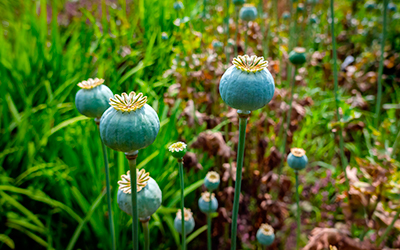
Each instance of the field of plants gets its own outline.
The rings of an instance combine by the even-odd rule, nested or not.
[[[162,0],[0,0],[0,249],[55,249],[59,250],[130,249],[153,249],[168,250],[183,249],[380,250],[400,249],[400,4],[395,0],[245,0]],[[110,88],[113,99],[99,115],[89,115],[81,110],[95,101],[80,101],[76,92],[100,88]],[[135,210],[147,205],[140,190],[155,191],[157,184],[161,192],[156,210],[137,221]],[[136,180],[134,168],[146,170],[138,173],[137,203],[130,189],[130,180]],[[189,226],[182,222],[181,203],[193,213]],[[268,74],[269,93],[260,88],[260,74]],[[228,84],[238,84],[235,90],[226,91]],[[125,194],[128,209],[120,202]],[[211,177],[219,179],[214,188]],[[236,73],[246,78],[232,79]],[[219,205],[210,208],[215,198]],[[267,100],[256,106],[264,96]]]

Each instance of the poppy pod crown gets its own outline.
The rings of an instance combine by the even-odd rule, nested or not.
[[[259,243],[265,246],[268,246],[272,244],[275,238],[274,230],[270,225],[266,224],[262,224],[257,232],[256,236]]]

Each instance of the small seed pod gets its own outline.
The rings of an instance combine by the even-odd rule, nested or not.
[[[244,4],[242,8],[241,8],[239,13],[240,19],[241,19],[248,22],[248,21],[252,21],[256,19],[257,17],[257,10],[255,6],[251,4]]]
[[[319,0],[307,0],[307,3],[310,4],[318,4],[319,2]]]
[[[297,65],[297,66],[305,63],[306,61],[306,57],[305,52],[306,52],[305,48],[299,47],[295,47],[289,54],[289,60],[292,64]]]
[[[183,142],[176,142],[169,146],[169,150],[172,154],[173,157],[177,159],[182,159],[186,153],[187,151],[187,145]]]
[[[275,87],[274,79],[267,68],[268,62],[262,57],[243,55],[245,56],[239,56],[233,60],[233,65],[227,69],[220,81],[219,89],[221,97],[226,104],[233,108],[245,111],[252,111],[263,107],[270,102],[274,95]]]
[[[234,40],[230,38],[229,40],[228,38],[228,43],[227,41],[228,46],[234,46],[235,45],[235,41]]]
[[[184,7],[183,3],[179,1],[177,3],[176,1],[173,5],[173,8],[177,11],[179,11],[183,9]]]
[[[290,12],[286,11],[284,11],[282,15],[282,16],[284,20],[288,20],[289,19],[291,15],[290,16]]]
[[[149,173],[146,173],[144,169],[137,170],[137,193],[138,215],[139,219],[144,220],[152,215],[161,206],[162,198],[162,193],[158,185],[154,179],[149,176]],[[131,186],[130,171],[128,171],[126,175],[121,176],[122,180],[118,182],[119,186],[117,198],[117,202],[121,210],[128,214],[128,215],[132,216]]]
[[[257,232],[256,237],[259,243],[264,246],[270,246],[273,242],[275,238],[274,230],[270,225],[266,224],[262,224]]]
[[[211,194],[211,200],[210,197],[210,193],[208,192],[204,192],[198,201],[198,205],[200,210],[204,213],[209,213],[217,211],[218,207],[218,202],[216,198],[214,193]],[[210,201],[211,203],[211,208],[210,205]]]
[[[398,11],[397,10],[397,6],[393,3],[389,3],[387,7],[389,11],[394,12]]]
[[[106,109],[110,108],[109,100],[113,95],[112,91],[108,87],[103,84],[105,80],[96,78],[94,79],[90,78],[86,81],[83,81],[77,84],[81,88],[76,94],[75,99],[75,103],[78,110],[82,115],[93,118],[100,118]]]
[[[213,171],[209,171],[211,172],[208,172],[204,180],[204,185],[207,189],[207,190],[211,191],[216,190],[220,183],[220,176],[217,172]]]
[[[214,49],[214,50],[218,50],[222,48],[223,48],[223,43],[219,41],[215,40],[212,42],[212,45]]]
[[[246,1],[247,0],[233,0],[233,4],[236,6],[240,6],[244,4]]]
[[[160,122],[157,114],[153,108],[147,104],[147,97],[144,97],[142,93],[136,95],[133,91],[128,95],[124,93],[120,96],[116,94],[114,98],[110,98],[110,103],[111,107],[106,110],[100,120],[100,134],[103,141],[108,147],[117,151],[128,152],[132,152],[146,147],[153,143],[157,136],[160,126]]]
[[[299,3],[297,6],[297,10],[298,12],[302,12],[306,9],[305,8],[303,3]]]
[[[318,21],[318,19],[316,15],[314,14],[311,15],[309,20],[310,24],[316,24]]]
[[[308,159],[305,153],[307,152],[304,149],[300,148],[292,148],[290,153],[287,158],[287,162],[290,168],[294,169],[295,170],[301,170],[305,168],[308,162]]]
[[[193,230],[195,226],[195,222],[193,218],[193,214],[190,209],[184,208],[184,215],[185,233],[186,235],[193,231]],[[182,223],[181,210],[180,208],[176,214],[176,216],[174,222],[174,226],[177,231],[181,234],[182,234]]]
[[[166,32],[162,32],[161,35],[162,40],[168,40],[168,34]]]
[[[364,6],[367,11],[371,11],[375,9],[376,8],[376,4],[374,2],[370,1],[368,1]]]

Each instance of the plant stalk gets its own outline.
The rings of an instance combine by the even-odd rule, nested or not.
[[[137,189],[136,191],[137,183],[137,175],[136,160],[138,155],[138,151],[132,151],[134,152],[125,153],[127,159],[128,159],[130,171],[131,186],[131,190],[132,212],[132,232],[133,250],[138,250],[139,248],[138,232],[139,228],[138,212],[137,205]]]
[[[336,40],[334,28],[335,28],[334,16],[334,0],[330,0],[331,20],[331,33],[332,37],[333,57],[334,64],[333,66],[334,88],[335,96],[336,110],[336,114],[339,124],[340,124],[338,132],[339,132],[339,140],[340,154],[342,166],[342,170],[344,174],[346,183],[346,184],[349,191],[350,187],[348,177],[346,172],[347,160],[344,153],[344,142],[341,123],[341,117],[339,112],[339,108],[340,104],[339,105],[338,86],[338,82],[337,57]]]
[[[234,202],[232,214],[231,242],[231,250],[236,250],[237,225],[238,212],[239,208],[239,204],[241,188],[242,171],[243,165],[243,161],[245,145],[246,128],[247,124],[247,120],[250,114],[250,111],[246,111],[238,110],[239,122],[239,137],[237,157],[237,161],[236,180],[235,185]]]
[[[109,224],[111,237],[112,246],[112,250],[116,250],[115,232],[115,228],[114,226],[112,209],[111,200],[111,196],[110,179],[109,175],[110,176],[108,159],[107,150],[105,145],[101,139],[101,136],[100,138],[102,146],[103,156],[105,169],[106,179],[106,189],[107,195]],[[95,121],[99,128],[100,121],[100,118],[95,118]]]
[[[301,215],[300,206],[299,189],[299,183],[298,172],[296,169],[295,173],[296,181],[296,194],[297,212],[297,226],[296,243],[296,249],[298,250],[299,248],[300,242],[301,228]]]
[[[375,116],[375,128],[378,129],[379,123],[379,116],[381,108],[382,90],[382,80],[384,57],[384,51],[387,34],[387,10],[388,0],[384,0],[383,3],[384,7],[383,18],[383,28],[382,35],[381,50],[380,61],[378,71],[378,89]]]
[[[239,7],[237,6],[235,6],[235,57],[237,57],[238,53],[238,39],[239,23]]]
[[[248,40],[248,21],[245,26],[245,33],[244,35],[245,39],[244,54],[248,53],[247,52]]]
[[[387,236],[393,227],[395,223],[398,219],[400,215],[400,209],[399,209],[393,219],[390,225],[386,229],[384,233],[379,239],[376,243],[376,244],[379,248],[380,245]]]
[[[141,222],[143,227],[144,239],[144,250],[150,250],[150,237],[149,222],[150,218],[148,218],[142,221]]]
[[[211,216],[211,212],[210,212],[208,213],[207,214],[207,230],[208,246],[208,250],[212,250],[212,225],[211,220],[212,220]],[[212,205],[211,199],[212,195],[211,191],[209,192],[210,196],[209,207],[209,211],[211,211],[211,203]]]
[[[183,173],[184,175],[183,168],[183,158],[179,159],[178,158],[179,170],[180,181],[181,197],[181,206],[182,230],[182,245],[181,249],[184,250],[186,249],[186,237],[185,228],[184,203],[184,178]]]
[[[226,30],[227,42],[228,42],[230,34],[230,25],[229,27],[230,21],[230,12],[229,14],[230,2],[232,0],[226,0]],[[226,54],[227,64],[229,64],[230,60],[230,49],[232,49],[228,46],[226,46]]]

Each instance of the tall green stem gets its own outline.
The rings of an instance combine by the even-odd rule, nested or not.
[[[144,250],[150,250],[150,235],[149,224],[149,220],[150,218],[145,219],[147,220],[141,221],[142,222],[144,237]]]
[[[296,194],[297,212],[297,227],[296,244],[296,249],[298,250],[299,248],[300,243],[301,225],[301,216],[300,205],[299,190],[299,186],[298,171],[295,171],[296,183]]]
[[[337,119],[340,125],[338,130],[339,136],[339,143],[341,160],[342,166],[342,170],[344,174],[346,182],[347,187],[348,189],[350,188],[346,170],[347,162],[347,160],[344,153],[344,141],[342,131],[341,121],[341,117],[339,111],[339,105],[340,107],[338,92],[338,80],[337,59],[336,40],[334,28],[335,28],[334,13],[334,0],[330,0],[331,20],[331,33],[332,37],[333,57],[334,66],[333,64],[334,89],[335,97],[336,109],[336,113]]]
[[[230,22],[230,15],[229,11],[230,7],[230,1],[232,0],[226,0],[226,31],[227,41],[229,40],[230,32],[229,26]],[[227,64],[229,64],[230,60],[230,47],[228,46],[226,46],[226,54]]]
[[[180,182],[181,196],[181,206],[182,230],[182,245],[181,249],[184,250],[186,249],[186,238],[185,227],[185,223],[184,217],[185,219],[184,212],[184,178],[183,173],[184,175],[183,168],[183,159],[179,159],[178,161],[179,167]]]
[[[112,250],[116,250],[115,232],[115,228],[114,226],[112,209],[111,202],[111,196],[110,181],[109,174],[110,176],[109,170],[109,166],[108,159],[107,150],[104,143],[103,142],[100,137],[102,145],[103,156],[105,169],[106,179],[106,188],[107,196],[108,208],[109,224],[111,237],[112,245]],[[100,122],[100,118],[95,118],[95,122],[99,127]]]
[[[379,239],[376,243],[376,244],[379,248],[380,245],[387,236],[388,234],[392,229],[395,223],[398,219],[400,215],[400,209],[399,209],[393,219],[391,223],[385,231],[384,233]]]
[[[379,116],[381,107],[382,91],[382,80],[384,57],[384,50],[387,33],[387,10],[388,0],[384,0],[383,2],[384,6],[383,19],[383,29],[382,33],[381,50],[380,60],[378,72],[378,89],[376,106],[375,117],[375,128],[378,129],[379,123]]]
[[[237,57],[238,53],[238,39],[239,23],[239,7],[237,6],[235,6],[235,57]]]
[[[289,108],[286,119],[286,128],[284,128],[284,130],[286,129],[283,134],[283,142],[281,150],[282,156],[282,158],[279,167],[278,171],[279,173],[279,177],[278,184],[280,180],[281,171],[282,173],[282,168],[285,157],[283,157],[286,151],[286,148],[287,134],[290,128],[291,114],[292,109],[292,105],[294,97],[295,79],[297,67],[295,66],[294,65],[292,70],[291,87],[291,95],[289,103]]]
[[[137,183],[137,177],[136,160],[138,155],[138,151],[134,151],[134,152],[125,153],[127,159],[128,159],[130,171],[131,186],[131,190],[132,212],[132,232],[133,250],[138,250],[139,248],[138,232],[139,228],[138,212],[137,205],[137,189],[136,191]]]
[[[247,119],[250,115],[250,111],[246,111],[238,110],[239,122],[239,137],[237,157],[237,161],[236,178],[235,185],[234,202],[232,214],[231,242],[231,250],[236,250],[237,225],[237,220],[239,207],[239,203],[241,188],[242,171],[243,165],[243,161],[245,145],[246,128],[247,124]]]
[[[399,141],[400,141],[400,128],[399,131],[396,137],[392,147],[392,151],[389,154],[390,157],[396,153]]]
[[[207,230],[208,246],[208,250],[212,250],[212,233],[211,235],[212,230],[211,217],[211,212],[210,212],[208,213],[207,214]],[[209,211],[211,211],[212,198],[212,194],[213,193],[209,192],[210,196],[209,207]]]
[[[247,33],[248,29],[248,21],[245,26],[245,33],[244,35],[245,39],[244,54],[248,53],[247,52],[248,40],[248,31]]]

